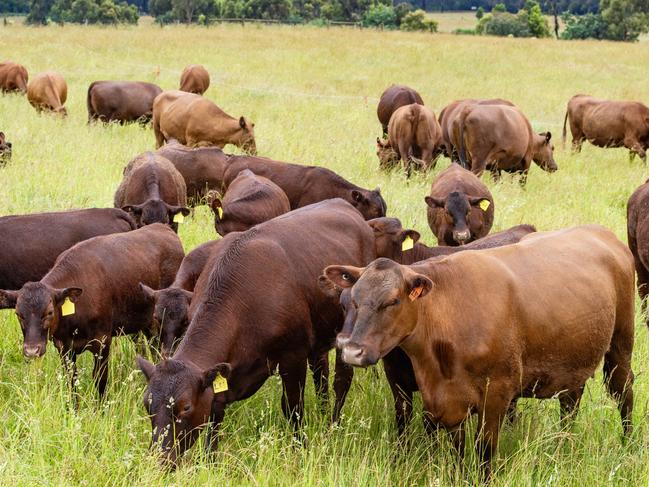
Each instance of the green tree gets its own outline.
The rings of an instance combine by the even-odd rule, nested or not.
[[[539,5],[536,1],[528,0],[525,10],[527,13],[527,22],[528,28],[532,36],[537,38],[550,37],[551,35],[550,29],[547,20],[543,14]]]
[[[482,19],[485,13],[484,9],[481,5],[477,10],[476,13],[476,17],[478,20]]]
[[[507,11],[507,9],[504,3],[498,3],[493,7],[492,12],[501,12],[503,13]]]
[[[426,12],[420,9],[419,9],[407,14],[403,19],[400,26],[400,30],[411,31],[420,31],[437,32],[438,24],[435,20],[426,18]]]
[[[602,19],[607,25],[607,39],[626,41],[634,41],[638,39],[639,35],[649,31],[649,0],[601,0],[600,8]]]
[[[26,19],[26,23],[31,24],[47,24],[48,16],[53,4],[54,0],[31,0],[30,4],[29,13]]]

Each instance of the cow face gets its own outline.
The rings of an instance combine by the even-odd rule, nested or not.
[[[5,133],[0,132],[0,166],[7,162],[11,158],[12,152],[12,146],[11,142],[6,141]]]
[[[558,168],[553,156],[554,146],[551,140],[551,135],[550,131],[545,133],[537,134],[534,135],[534,148],[533,159],[536,164],[544,170],[548,172],[555,172]]]
[[[419,240],[420,235],[417,231],[408,229],[403,229],[400,221],[396,218],[390,218],[384,217],[367,221],[373,230],[375,239],[376,256],[388,258],[401,263],[404,241],[408,238],[412,239],[413,244]]]
[[[148,383],[143,400],[145,409],[150,417],[152,428],[152,447],[158,449],[162,454],[163,463],[174,465],[179,457],[194,444],[201,430],[211,418],[222,419],[225,406],[224,393],[215,395],[211,386],[218,374],[227,379],[230,375],[230,365],[225,363],[219,364],[207,371],[202,371],[190,364],[171,359],[165,360],[156,366],[141,357],[137,357],[137,365],[143,373]]]
[[[433,284],[430,279],[390,260],[381,258],[374,261],[367,268],[359,268],[351,266],[330,266],[325,269],[325,276],[340,288],[351,288],[351,311],[346,314],[355,322],[347,327],[352,329],[350,336],[343,336],[338,342],[342,346],[343,360],[349,364],[362,367],[374,364],[402,342],[415,328],[418,316],[417,306],[415,301],[425,296],[431,289]]]
[[[380,188],[377,188],[372,191],[361,189],[350,190],[350,199],[348,200],[363,216],[365,220],[370,220],[376,218],[384,217],[386,214],[387,206],[380,192]]]
[[[178,288],[172,287],[160,290],[154,290],[140,282],[140,289],[148,301],[153,304],[153,329],[160,335],[161,347],[161,352],[163,356],[167,356],[171,355],[176,342],[182,337],[188,326],[189,322],[189,306],[194,293]]]
[[[241,149],[248,153],[255,156],[257,152],[254,131],[255,124],[250,121],[241,115],[239,121],[239,125],[241,130],[240,141],[239,145]]]
[[[44,355],[48,338],[56,333],[61,317],[61,308],[67,299],[75,303],[83,292],[80,288],[70,288],[56,289],[39,282],[30,282],[25,284],[20,291],[0,291],[0,308],[15,308],[16,314],[20,323],[24,339],[23,348],[23,353],[26,358],[35,358]]]
[[[377,137],[377,149],[376,153],[379,160],[379,165],[381,169],[391,169],[399,163],[399,155],[391,146],[388,140],[383,141]]]
[[[468,223],[470,213],[473,208],[479,208],[480,202],[485,198],[469,196],[461,192],[452,192],[445,199],[426,196],[425,201],[428,206],[433,209],[443,209],[447,227],[451,229],[453,240],[459,245],[463,245],[471,241],[472,237]]]
[[[122,210],[129,212],[134,218],[139,228],[145,225],[156,223],[171,225],[176,214],[180,213],[184,216],[188,216],[190,212],[189,208],[178,206],[172,206],[159,199],[150,199],[139,205],[127,205],[122,207]]]

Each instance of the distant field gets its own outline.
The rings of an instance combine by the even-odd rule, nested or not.
[[[86,125],[86,87],[96,79],[152,80],[164,88],[175,88],[184,65],[203,62],[214,80],[206,95],[232,115],[246,115],[255,121],[259,154],[278,159],[327,166],[360,185],[382,188],[390,214],[422,233],[423,242],[435,243],[427,224],[423,198],[436,174],[449,163],[442,158],[434,172],[407,180],[400,172],[380,173],[375,153],[375,140],[380,131],[375,111],[379,95],[390,83],[404,83],[417,88],[436,113],[451,100],[468,97],[504,97],[518,104],[538,131],[552,130],[559,172],[550,175],[533,166],[525,191],[509,178],[498,184],[484,178],[495,196],[495,231],[526,222],[546,231],[591,222],[604,224],[626,241],[625,208],[630,193],[647,178],[647,169],[637,161],[629,164],[626,150],[585,147],[579,156],[561,149],[560,136],[566,102],[575,93],[649,102],[649,50],[642,44],[484,38],[333,28],[238,26],[193,27],[175,26],[162,28],[146,23],[137,27],[106,28],[77,26],[30,28],[17,24],[0,28],[1,55],[25,64],[32,75],[49,68],[61,72],[69,82],[68,120],[38,115],[22,96],[0,96],[0,128],[14,144],[14,159],[0,174],[0,211],[1,215],[92,206],[110,206],[125,164],[136,155],[155,146],[150,128]],[[135,348],[128,338],[117,339],[112,350],[108,395],[101,405],[94,398],[90,379],[91,357],[80,358],[82,404],[78,411],[70,409],[67,383],[52,345],[43,359],[26,365],[21,354],[21,333],[13,311],[1,311],[0,324],[0,485],[90,485],[153,486],[226,485],[301,486],[472,485],[478,477],[471,459],[464,473],[457,465],[444,437],[425,438],[419,413],[412,422],[410,449],[400,449],[395,438],[392,400],[381,368],[357,371],[341,423],[333,428],[317,411],[311,382],[307,390],[306,419],[307,449],[295,444],[279,409],[280,379],[272,377],[257,395],[228,409],[219,454],[209,460],[196,447],[176,472],[162,473],[149,453],[150,423],[141,404],[144,380],[134,366]],[[503,429],[493,486],[592,485],[647,485],[649,481],[649,333],[637,314],[635,435],[623,446],[616,405],[604,394],[600,372],[589,384],[573,428],[560,429],[557,401],[520,401],[520,421]],[[200,207],[179,232],[187,251],[216,236],[207,207]],[[473,23],[472,13],[435,15],[442,31]]]

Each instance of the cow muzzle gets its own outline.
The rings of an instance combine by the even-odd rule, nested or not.
[[[342,348],[342,357],[344,362],[350,365],[361,367],[365,367],[369,365],[373,365],[377,361],[371,359],[364,348],[357,345],[348,341]]]
[[[470,232],[467,228],[467,230],[453,232],[453,239],[458,243],[463,246],[470,238]]]
[[[42,344],[32,345],[24,344],[23,349],[23,354],[25,358],[31,359],[38,358],[44,355],[46,346]]]

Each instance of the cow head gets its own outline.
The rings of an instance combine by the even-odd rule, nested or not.
[[[551,138],[552,137],[550,132],[545,133],[537,134],[533,135],[534,139],[533,146],[533,159],[536,164],[544,170],[548,172],[555,172],[558,168],[553,156],[554,148]]]
[[[377,137],[377,156],[379,160],[379,165],[381,169],[388,169],[392,168],[398,164],[399,160],[399,155],[391,146],[388,140],[383,141]]]
[[[371,191],[359,188],[351,190],[349,194],[350,197],[348,201],[362,214],[365,220],[368,220],[386,216],[387,206],[378,187]]]
[[[239,120],[240,135],[239,140],[238,146],[243,150],[248,153],[255,156],[257,152],[254,131],[255,124],[249,120],[242,116],[241,116]]]
[[[48,338],[56,332],[62,315],[61,308],[67,298],[74,304],[82,293],[82,289],[74,287],[56,289],[40,282],[28,282],[18,291],[0,291],[0,309],[9,308],[14,308],[20,324],[24,338],[23,349],[24,356],[28,358],[36,358],[45,354]]]
[[[133,215],[138,227],[155,223],[159,223],[171,225],[176,214],[180,213],[184,216],[188,216],[190,212],[189,208],[178,206],[173,206],[168,204],[162,200],[158,199],[150,199],[139,205],[127,205],[122,207],[122,210],[126,211]]]
[[[6,138],[4,132],[0,132],[0,165],[6,162],[11,158],[12,152],[12,146],[11,142],[6,141]]]
[[[189,324],[189,315],[188,310],[193,296],[193,292],[182,289],[173,287],[160,290],[155,290],[140,282],[140,289],[149,302],[153,304],[153,328],[160,336],[162,356],[167,356],[171,354],[176,342],[182,337]]]
[[[152,427],[152,447],[158,449],[162,454],[162,462],[173,465],[179,457],[194,444],[201,430],[210,419],[222,420],[225,407],[225,393],[214,394],[212,385],[218,374],[228,380],[231,369],[229,364],[221,363],[206,371],[200,370],[192,364],[172,359],[164,360],[156,366],[142,357],[137,357],[137,364],[148,382],[143,398],[144,406],[150,418]]]
[[[351,288],[350,298],[352,311],[347,313],[354,322],[347,327],[352,330],[348,336],[342,336],[337,341],[343,352],[343,360],[349,364],[363,367],[374,364],[402,342],[415,328],[418,317],[417,300],[422,298],[431,290],[433,283],[429,278],[388,259],[379,258],[365,268],[349,266],[328,266],[324,272],[325,276],[342,289]]]
[[[440,198],[429,196],[424,197],[426,204],[432,209],[439,209],[443,210],[444,227],[450,229],[453,241],[460,245],[466,244],[473,240],[469,226],[469,221],[470,213],[473,208],[479,208],[482,201],[487,200],[491,206],[492,202],[485,198],[469,196],[462,192],[455,191],[451,193],[445,198]],[[439,235],[440,243],[443,239],[443,235]]]
[[[403,229],[400,221],[396,218],[391,218],[383,217],[367,221],[373,230],[375,239],[376,256],[388,258],[400,262],[402,257],[404,241],[408,238],[412,239],[413,244],[419,240],[420,235],[417,231],[409,229]]]

